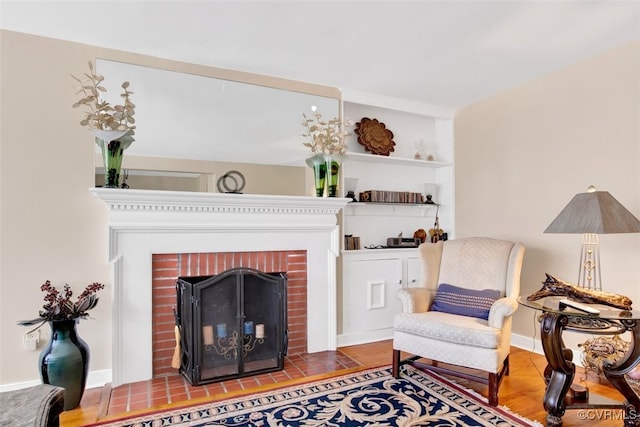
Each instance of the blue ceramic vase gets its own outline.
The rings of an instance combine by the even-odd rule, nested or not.
[[[50,341],[40,354],[39,360],[41,380],[44,384],[48,384],[64,388],[64,410],[73,409],[79,405],[85,388],[88,373],[89,359],[90,354],[88,345],[77,334],[76,327],[77,319],[48,322],[51,328],[51,334]]]

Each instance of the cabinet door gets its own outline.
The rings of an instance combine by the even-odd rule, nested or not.
[[[407,287],[419,287],[422,279],[422,268],[420,260],[418,257],[410,257],[406,259],[407,273]]]
[[[398,258],[386,259],[350,260],[344,264],[343,301],[343,333],[348,334],[392,327],[394,315],[401,311],[401,305],[395,294],[401,286],[402,276],[402,259]]]

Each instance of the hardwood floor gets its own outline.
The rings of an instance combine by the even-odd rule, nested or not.
[[[499,394],[500,404],[521,415],[544,424],[546,415],[542,405],[544,386],[542,375],[546,362],[543,356],[513,347],[510,358],[510,375],[504,378]],[[63,412],[61,419],[61,426],[66,427],[84,426],[96,422],[98,414],[105,413],[105,407],[108,403],[111,388],[107,385],[103,388],[90,389],[85,392],[80,406],[74,410]],[[374,343],[340,348],[340,351],[366,367],[376,367],[390,365],[392,351],[391,340]],[[563,419],[563,427],[581,426],[586,424],[602,426],[623,426],[620,410],[568,410]],[[585,381],[583,373],[579,371],[576,375],[576,381],[582,380],[589,388],[590,394],[597,394],[618,400],[622,399],[621,395],[605,381],[591,374]],[[455,382],[477,391],[486,396],[487,394],[486,386],[456,378],[452,378]],[[174,405],[185,405],[183,401],[174,403]]]

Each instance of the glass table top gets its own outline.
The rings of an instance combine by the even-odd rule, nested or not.
[[[567,297],[555,296],[547,297],[537,300],[529,301],[526,296],[520,296],[517,301],[522,305],[530,308],[547,312],[554,312],[567,314],[572,316],[593,317],[597,317],[608,320],[627,320],[629,319],[636,320],[640,319],[640,311],[634,310],[622,310],[610,306],[598,304],[583,304],[589,307],[597,309],[601,312],[596,315],[590,314],[570,307],[560,308],[560,301]]]

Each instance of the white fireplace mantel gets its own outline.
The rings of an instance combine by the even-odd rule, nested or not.
[[[337,221],[337,213],[351,200],[344,198],[328,198],[209,193],[144,190],[92,188],[91,192],[103,201],[109,209],[109,259],[113,265],[113,359],[112,386],[150,379],[152,375],[152,312],[151,281],[152,255],[164,253],[196,253],[295,250],[307,250],[307,287],[308,311],[307,331],[308,353],[335,349],[337,332],[336,287],[336,258],[339,253],[340,236]]]

